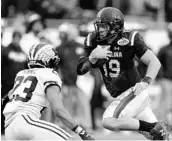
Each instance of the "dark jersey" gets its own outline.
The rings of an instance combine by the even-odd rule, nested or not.
[[[129,88],[133,86],[138,82],[141,80],[140,76],[134,64],[133,57],[134,59],[135,55],[139,58],[141,58],[144,53],[146,52],[147,48],[141,36],[138,32],[134,31],[124,31],[124,33],[116,38],[108,41],[104,41],[100,42],[96,41],[96,35],[93,31],[93,33],[89,33],[85,40],[85,51],[83,55],[80,59],[78,63],[77,70],[78,74],[83,74],[90,70],[87,68],[83,68],[85,67],[85,63],[89,63],[88,58],[93,49],[94,49],[99,45],[110,45],[110,51],[112,51],[112,57],[110,57],[108,61],[103,65],[99,67],[104,82],[106,87],[110,94],[114,97],[116,97]],[[98,67],[92,64],[91,63],[91,67]]]

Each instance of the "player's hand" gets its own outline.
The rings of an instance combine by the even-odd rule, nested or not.
[[[76,133],[82,138],[80,139],[87,140],[93,141],[95,139],[93,137],[86,132],[87,131],[80,126],[78,125],[76,126],[72,129],[75,133]]]
[[[138,95],[144,90],[148,87],[149,84],[145,82],[141,81],[143,82],[136,83],[134,87],[133,88],[134,95]]]
[[[86,133],[86,131],[84,129],[83,131],[79,133],[79,137],[80,135],[81,139],[86,140],[93,141],[94,139],[90,134]]]
[[[110,46],[107,46],[103,47],[99,45],[91,52],[90,57],[96,59],[110,59],[108,58],[112,56],[112,52],[109,50]]]

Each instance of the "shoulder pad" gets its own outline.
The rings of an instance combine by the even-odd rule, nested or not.
[[[40,69],[38,72],[39,74],[38,75],[40,76],[43,81],[44,85],[47,84],[57,84],[61,89],[62,82],[57,72],[52,69],[47,68],[43,68],[44,69]]]
[[[130,36],[130,45],[133,46],[134,46],[134,43],[135,37],[138,32],[139,31],[131,31]]]
[[[134,30],[124,30],[123,35],[123,37],[127,38],[129,41],[129,45],[132,46],[134,45],[134,42],[135,36],[138,32]]]

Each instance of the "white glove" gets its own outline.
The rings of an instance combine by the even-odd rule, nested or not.
[[[138,95],[144,90],[148,87],[149,84],[145,82],[141,81],[143,82],[140,82],[136,83],[134,87],[133,86],[134,95]]]
[[[91,52],[91,53],[89,57],[89,59],[90,61],[96,63],[94,62],[96,60],[97,61],[99,59],[108,59],[110,58],[107,58],[112,56],[112,52],[109,50],[110,46],[109,45],[104,47],[103,45],[103,47],[99,45]],[[91,60],[95,60],[93,61]]]

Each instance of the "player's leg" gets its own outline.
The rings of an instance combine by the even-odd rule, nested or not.
[[[167,139],[169,138],[169,134],[167,130],[167,125],[166,123],[162,121],[158,121],[151,108],[150,107],[151,106],[146,107],[136,118],[136,119],[151,123],[156,123],[154,127],[154,128],[151,129],[150,132],[138,132],[140,133],[146,137],[148,139],[155,139],[153,140],[157,139],[155,140],[160,139]]]
[[[30,139],[35,140],[63,140],[61,141],[67,140],[73,138],[72,136],[62,129],[54,124],[41,120],[33,118],[29,116],[23,116],[23,117],[25,121],[28,125],[28,127],[32,132],[31,131],[32,136],[31,136],[32,138]]]
[[[9,119],[7,123],[6,121],[5,128],[5,139],[8,140],[27,140],[27,138],[25,138],[25,132],[23,129],[25,128],[25,130],[27,129],[27,125],[26,125],[24,120],[21,116],[17,116],[19,117],[15,117],[14,119]]]
[[[72,136],[59,127],[55,125],[48,122],[47,122],[29,117],[30,116],[19,116],[6,128],[5,132],[5,136],[7,140],[59,140],[63,141],[72,138]]]
[[[135,117],[136,119],[151,123],[157,123],[158,121],[155,115],[151,109],[150,106],[147,106],[139,115]],[[138,132],[148,139],[153,139],[153,135],[152,137],[149,132],[141,131]]]
[[[117,98],[107,109],[104,114],[103,119],[103,125],[106,129],[113,130],[132,130],[150,132],[150,133],[153,131],[155,135],[152,136],[158,139],[163,139],[167,138],[165,134],[161,137],[160,135],[160,131],[163,130],[165,132],[167,132],[166,131],[163,124],[162,126],[162,123],[156,122],[156,120],[152,123],[153,122],[148,122],[134,118],[139,114],[143,111],[144,111],[147,106],[149,106],[150,101],[149,98],[148,92],[146,90],[144,91],[140,94],[136,96],[134,96],[129,90],[123,94],[122,95],[119,99]],[[155,118],[152,112],[152,117]],[[149,115],[151,111],[150,110],[146,110],[149,111]]]
[[[103,125],[106,129],[113,130],[143,130],[150,131],[155,125],[155,123],[144,123],[146,122],[133,118],[136,116],[149,104],[149,96],[147,91],[143,91],[140,95],[135,96],[132,91],[132,89],[129,89],[121,95],[115,99],[115,101],[108,107],[103,116]],[[144,125],[144,129],[142,128],[143,123]]]
[[[158,120],[150,107],[151,106],[147,106],[142,112],[135,117],[136,119],[141,120],[152,123],[157,122],[158,122]]]

